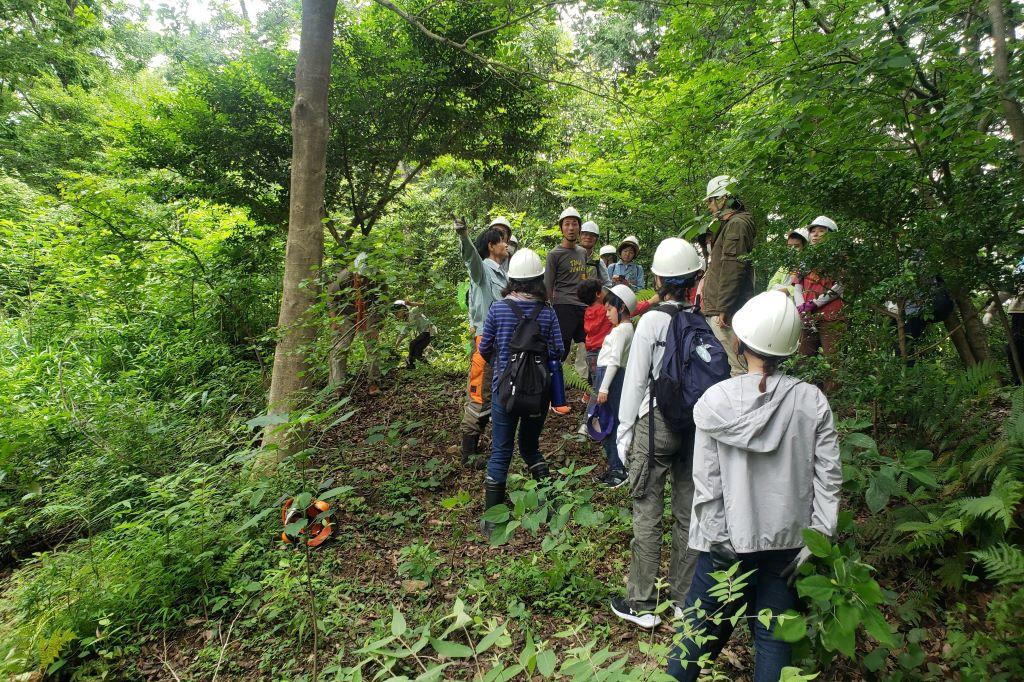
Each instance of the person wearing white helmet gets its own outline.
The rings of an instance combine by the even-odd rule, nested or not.
[[[586,250],[578,244],[581,226],[581,216],[574,207],[568,206],[559,217],[559,226],[563,237],[560,245],[548,252],[545,266],[544,283],[547,290],[548,299],[552,304],[557,315],[562,336],[564,353],[566,359],[573,343],[581,343],[585,341],[584,318],[585,306],[578,296],[577,290],[580,282],[588,278],[588,256]]]
[[[588,264],[595,268],[596,276],[603,286],[611,286],[612,282],[607,269],[602,259],[592,259],[593,251],[600,235],[597,223],[593,221],[585,221],[581,227],[579,239],[579,244],[587,253]]]
[[[612,266],[609,271],[614,283],[625,284],[635,291],[644,288],[645,284],[643,268],[634,261],[639,252],[640,245],[636,236],[631,235],[623,239],[617,250],[619,261]]]
[[[828,400],[817,387],[776,371],[780,362],[797,351],[802,324],[792,300],[780,291],[768,291],[752,298],[732,317],[738,350],[746,359],[747,373],[711,386],[697,402],[692,413],[696,427],[692,474],[695,487],[688,546],[699,553],[695,575],[686,597],[681,631],[690,634],[669,655],[668,673],[677,680],[695,682],[701,673],[699,660],[708,653],[713,661],[728,641],[736,621],[729,621],[742,605],[750,615],[769,611],[773,617],[798,606],[798,596],[792,585],[810,554],[802,535],[807,528],[831,538],[837,526],[842,473],[837,434]],[[791,659],[791,645],[773,637],[775,618],[766,626],[760,618],[749,618],[756,649],[754,680],[777,680]],[[755,571],[742,599],[722,605],[712,573],[728,569],[740,561],[739,574]],[[715,624],[699,614],[716,613]]]
[[[491,368],[478,351],[485,318],[492,304],[501,298],[503,289],[509,284],[506,272],[508,258],[506,241],[502,229],[490,227],[482,232],[476,239],[475,243],[470,241],[466,221],[456,219],[454,227],[459,239],[462,257],[470,276],[470,285],[468,301],[470,331],[474,340],[461,427],[461,460],[464,467],[483,468],[484,460],[479,451],[480,440],[490,420],[491,410]]]
[[[492,447],[485,478],[485,510],[505,502],[507,476],[516,443],[531,476],[538,480],[549,479],[549,467],[539,448],[539,439],[547,413],[546,403],[536,415],[518,416],[508,413],[499,396],[499,382],[513,355],[510,345],[521,321],[534,320],[538,326],[537,334],[545,346],[547,362],[557,364],[563,357],[562,337],[554,310],[547,304],[543,277],[545,269],[538,255],[529,248],[523,248],[510,260],[508,285],[503,292],[503,298],[491,306],[484,324],[479,351],[492,367]],[[492,522],[481,520],[481,531],[489,538],[494,526]]]
[[[507,241],[508,258],[511,259],[511,258],[519,248],[519,243],[518,238],[514,235],[510,235]]]
[[[802,277],[799,271],[784,263],[768,281],[767,290],[780,290],[794,298],[794,302],[798,305],[803,304],[802,289]],[[806,228],[797,228],[790,231],[787,238],[787,246],[798,253],[806,247],[809,241],[809,234]]]
[[[489,223],[488,227],[499,230],[503,235],[505,241],[509,246],[507,257],[505,261],[501,264],[502,270],[507,271],[511,257],[514,254],[515,248],[512,248],[513,242],[512,228],[509,219],[505,216],[501,215],[496,217]],[[518,241],[515,241],[515,247],[518,248]]]
[[[797,308],[804,321],[804,333],[801,339],[800,353],[808,357],[814,355],[820,350],[826,356],[832,355],[836,350],[843,323],[843,298],[844,286],[829,275],[817,270],[813,270],[803,275],[801,282],[804,300]],[[830,233],[838,232],[838,225],[829,217],[823,215],[815,218],[807,227],[812,247],[819,245]],[[825,389],[829,391],[834,384],[827,380]]]
[[[602,261],[609,270],[616,261],[616,248],[611,245],[606,245],[601,247],[599,254]]]
[[[631,317],[637,312],[638,302],[636,296],[627,284],[618,284],[604,289],[603,312],[611,327],[603,339],[595,360],[594,390],[596,394],[588,408],[588,415],[593,414],[596,405],[609,405],[611,419],[610,434],[601,441],[606,455],[607,469],[600,481],[610,488],[617,488],[627,481],[628,475],[617,451],[617,436],[618,416],[624,373],[621,369],[625,367],[634,333]]]
[[[672,546],[667,580],[672,600],[682,603],[692,576],[696,555],[686,548],[693,490],[689,458],[692,447],[692,435],[686,436],[671,430],[653,399],[654,382],[660,375],[668,333],[675,317],[691,310],[690,297],[700,266],[700,258],[695,248],[682,238],[670,237],[661,242],[654,254],[651,268],[662,303],[646,312],[637,323],[624,373],[618,418],[616,450],[619,458],[627,467],[632,504],[632,525],[631,558],[626,596],[613,598],[610,607],[616,616],[644,628],[657,627],[662,618],[653,612],[660,599],[657,586],[663,537],[664,495],[666,482],[671,478]]]
[[[720,175],[709,181],[705,199],[709,213],[717,220],[717,228],[701,290],[701,309],[712,329],[728,353],[732,376],[738,376],[745,371],[742,358],[734,353],[734,337],[730,325],[731,316],[754,294],[755,274],[747,256],[754,247],[756,232],[753,217],[735,195],[736,180],[730,176]]]

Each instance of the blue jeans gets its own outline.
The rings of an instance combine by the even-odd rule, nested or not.
[[[728,619],[746,602],[747,608],[744,615],[753,633],[755,645],[755,663],[754,682],[778,682],[782,668],[791,663],[791,645],[773,638],[774,620],[768,630],[755,618],[762,609],[769,609],[777,615],[798,605],[797,595],[780,574],[800,550],[793,549],[740,554],[741,565],[739,574],[755,569],[742,596],[723,607],[710,593],[716,582],[710,575],[714,569],[709,553],[701,552],[698,557],[695,573],[685,601],[685,608],[690,609],[699,598],[703,611],[710,615],[721,610],[722,621],[718,626],[707,620],[697,627],[703,634],[715,637],[699,647],[690,639],[682,641],[683,650],[676,646],[669,655],[668,674],[680,681],[696,682],[701,669],[695,662],[705,653],[710,652],[712,660],[716,658],[730,637],[733,627]],[[684,616],[694,622],[697,615],[689,612]],[[690,661],[684,669],[679,660]]]
[[[616,433],[618,424],[618,413],[623,383],[624,369],[620,367],[609,388],[608,397],[608,403],[611,407],[615,417],[611,434],[601,442],[605,452],[608,469],[624,471],[624,466],[617,453]],[[592,385],[593,390],[588,405],[588,414],[596,403],[598,392],[603,380],[606,369],[605,365],[596,368]]]
[[[518,427],[518,441],[520,454],[526,463],[528,468],[544,460],[539,450],[539,439],[546,417],[546,411],[535,417],[520,417],[508,415],[496,392],[492,394],[491,410],[492,450],[487,465],[487,478],[500,484],[506,482],[513,453]]]

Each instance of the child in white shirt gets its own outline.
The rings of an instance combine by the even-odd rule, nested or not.
[[[613,328],[606,336],[597,357],[594,383],[597,393],[595,402],[600,405],[607,404],[610,409],[605,411],[613,421],[609,435],[601,442],[606,454],[608,470],[601,481],[611,488],[616,488],[625,483],[628,477],[623,462],[618,456],[616,443],[617,419],[624,373],[621,369],[625,367],[634,332],[631,317],[637,308],[636,296],[628,285],[621,284],[605,288],[605,312]]]

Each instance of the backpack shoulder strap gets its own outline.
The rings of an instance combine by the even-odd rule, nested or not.
[[[539,316],[547,304],[543,301],[539,301],[538,304],[528,317],[525,319],[530,322],[536,321]],[[520,319],[524,319],[521,313],[520,314]]]
[[[507,306],[511,309],[520,322],[524,319],[524,315],[519,305],[508,299],[503,299]]]

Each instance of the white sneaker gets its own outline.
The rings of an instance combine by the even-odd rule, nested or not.
[[[616,597],[611,600],[611,609],[615,615],[644,629],[652,629],[661,624],[661,616],[649,611],[645,612],[636,610],[624,597]]]

